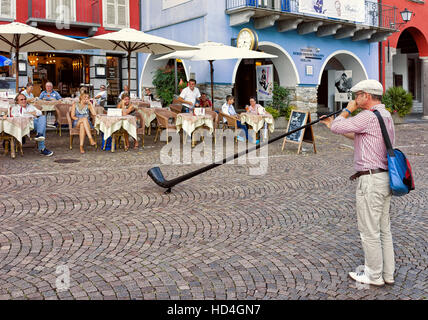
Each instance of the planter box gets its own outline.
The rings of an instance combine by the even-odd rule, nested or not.
[[[281,129],[285,130],[287,129],[288,121],[284,118],[286,117],[279,117],[274,120],[275,122],[275,130],[277,129]]]
[[[394,124],[400,124],[404,123],[404,117],[400,117],[397,113],[393,113],[391,114]]]

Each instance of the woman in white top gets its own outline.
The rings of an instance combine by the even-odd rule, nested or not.
[[[34,99],[34,96],[32,92],[33,90],[33,84],[29,83],[26,85],[26,89],[22,91],[22,93],[27,99],[27,101],[31,103],[30,99],[31,100]]]
[[[264,107],[259,104],[256,103],[256,98],[251,96],[249,100],[250,104],[249,106],[246,106],[246,111],[249,113],[257,115],[264,115],[266,112]]]

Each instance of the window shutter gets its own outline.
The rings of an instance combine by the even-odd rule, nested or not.
[[[125,0],[118,0],[117,11],[117,25],[122,26],[127,26],[127,1]]]
[[[106,3],[106,17],[107,17],[106,21],[107,25],[115,25],[116,23],[116,12],[115,0],[107,0]]]
[[[57,19],[58,16],[57,9],[61,4],[61,0],[48,0],[48,7],[47,18],[50,19]]]
[[[64,10],[64,17],[66,21],[70,21],[74,20],[74,8],[73,4],[74,0],[62,0],[62,5],[65,6]]]
[[[9,18],[12,17],[12,0],[3,0],[1,1],[0,16],[1,16]]]

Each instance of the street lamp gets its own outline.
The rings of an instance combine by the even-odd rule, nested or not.
[[[410,21],[414,13],[406,8],[404,10],[400,12],[401,17],[404,22],[398,23],[392,23],[391,25],[398,30],[399,27],[405,24]]]
[[[400,14],[404,23],[406,23],[410,21],[412,17],[413,13],[414,12],[410,11],[406,8],[405,7],[404,11],[401,11]]]

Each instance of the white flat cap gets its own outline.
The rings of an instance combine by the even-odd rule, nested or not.
[[[382,84],[378,81],[376,80],[370,79],[368,80],[364,80],[360,82],[353,87],[351,88],[351,92],[356,92],[361,91],[372,94],[377,95],[383,95],[383,88]]]

